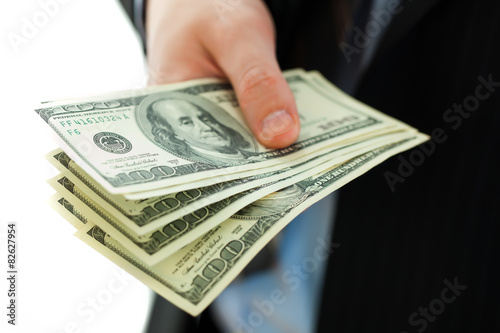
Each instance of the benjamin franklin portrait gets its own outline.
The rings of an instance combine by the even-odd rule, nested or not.
[[[187,160],[217,165],[242,164],[249,160],[256,160],[257,156],[254,139],[241,125],[219,106],[204,98],[188,94],[176,92],[167,92],[152,95],[143,100],[138,109],[137,116],[138,124],[149,139],[159,146],[177,156]]]

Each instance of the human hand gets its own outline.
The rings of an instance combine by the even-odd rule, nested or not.
[[[226,12],[217,11],[216,1],[196,0],[147,0],[146,23],[148,59],[150,71],[150,84],[162,84],[206,77],[227,78],[232,83],[244,116],[251,130],[261,143],[270,148],[284,148],[293,143],[299,135],[300,124],[294,97],[286,81],[282,75],[275,56],[275,39],[272,19],[264,3],[259,0],[227,0]]]

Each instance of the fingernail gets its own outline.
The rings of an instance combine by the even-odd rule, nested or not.
[[[265,117],[261,124],[262,137],[265,139],[271,139],[281,134],[283,134],[291,130],[295,125],[292,117],[287,111],[283,110],[279,110],[272,113]]]

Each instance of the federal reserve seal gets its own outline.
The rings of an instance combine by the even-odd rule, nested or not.
[[[118,134],[110,132],[100,132],[95,135],[93,139],[94,142],[98,147],[107,152],[118,154],[123,154],[127,153],[132,149],[132,145],[129,140],[122,136]]]

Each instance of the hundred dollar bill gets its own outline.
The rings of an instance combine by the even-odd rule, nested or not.
[[[56,149],[46,155],[47,160],[70,180],[85,191],[89,198],[118,218],[134,233],[141,236],[171,221],[178,219],[203,207],[250,189],[271,182],[271,176],[287,177],[301,171],[304,167],[289,167],[275,171],[216,184],[205,187],[192,189],[166,195],[137,200],[130,200],[121,195],[111,194],[93,179],[60,149]]]
[[[387,134],[399,134],[403,132],[410,134],[418,132],[415,129],[409,128],[405,130],[390,128],[375,132],[371,132],[345,140],[332,146],[329,146],[312,155],[306,155],[296,159],[291,163],[287,163],[280,165],[280,169],[276,169],[276,167],[268,168],[263,168],[257,171],[252,170],[246,173],[251,175],[249,176],[225,175],[220,177],[224,184],[242,179],[257,178],[284,170],[286,171],[290,168],[298,164],[302,164],[311,160],[319,156],[323,156],[331,152],[346,148],[351,147],[355,144],[363,143],[364,141],[374,139]],[[207,183],[210,184],[214,181],[205,179],[199,179],[201,180],[190,182],[188,185],[184,184],[169,186],[167,192],[171,194],[179,192],[186,191],[186,188],[193,189],[210,186],[211,185],[205,186]],[[130,200],[142,200],[156,196],[164,195],[166,191],[165,187],[160,189],[152,190],[142,192],[128,193],[123,194],[122,196]],[[231,179],[226,181],[225,179]]]
[[[172,194],[140,200],[129,200],[120,195],[110,194],[73,161],[60,148],[47,154],[46,158],[86,195],[94,203],[122,222],[131,233],[139,236],[143,236],[154,231],[170,222],[180,218],[201,208],[251,189],[280,179],[284,179],[326,161],[332,162],[333,158],[340,157],[345,160],[362,153],[363,151],[387,144],[391,142],[400,140],[406,135],[412,135],[403,133],[382,136],[345,146],[329,153],[318,156],[298,165],[267,173],[221,183],[197,189],[187,190]]]
[[[266,149],[254,139],[243,119],[234,93],[229,84],[218,80],[205,80],[128,92],[128,97],[87,99],[47,104],[36,111],[57,135],[64,150],[88,173],[111,193],[143,193],[145,199],[150,196],[146,191],[163,189],[164,194],[191,188],[193,182],[204,180],[203,184],[197,183],[195,187],[208,186],[220,182],[280,169],[283,163],[296,164],[323,153],[335,145],[362,135],[376,134],[399,129],[410,129],[407,125],[367,108],[356,108],[340,103],[338,96],[332,96],[312,82],[301,72],[294,71],[285,74],[296,100],[301,120],[301,133],[297,141],[288,148],[273,150]],[[180,184],[184,187],[173,191],[170,187]],[[274,130],[280,131],[280,123],[275,123]]]
[[[415,138],[383,147],[357,157],[337,167],[299,182],[279,192],[257,201],[156,265],[150,266],[141,261],[138,257],[96,225],[90,222],[80,228],[76,235],[86,243],[150,287],[169,301],[195,317],[208,306],[229,284],[261,249],[284,227],[295,217],[305,209],[340,187],[396,153],[410,148],[428,139],[426,136],[418,134]],[[279,206],[279,213],[275,211]]]
[[[166,195],[138,200],[129,200],[123,196],[110,193],[100,185],[82,169],[62,150],[58,149],[46,154],[46,159],[63,173],[68,170],[73,175],[65,174],[74,183],[83,182],[85,186],[79,185],[93,201],[105,208],[113,215],[122,220],[131,231],[139,236],[147,233],[170,221],[180,218],[203,207],[233,195],[275,180],[277,176],[284,178],[309,168],[308,164],[320,162],[334,156],[341,148],[350,149],[350,154],[357,150],[377,144],[373,139],[359,142],[355,144],[345,145],[330,154],[324,154],[308,161],[292,167],[288,167],[275,171],[216,184],[210,186],[183,191]],[[382,140],[377,140],[382,143],[389,143]]]
[[[181,218],[161,225],[144,236],[139,237],[127,226],[134,223],[122,215],[118,216],[119,212],[97,196],[98,202],[94,201],[88,194],[92,191],[83,183],[77,179],[70,180],[68,171],[48,181],[53,188],[66,197],[64,198],[93,220],[93,222],[134,253],[143,261],[151,265],[160,261],[206,232],[252,202],[270,193],[274,192],[320,172],[335,164],[345,161],[360,154],[398,139],[407,138],[408,134],[403,133],[396,136],[390,135],[374,139],[359,149],[350,149],[348,153],[337,156],[332,153],[310,161],[300,173],[283,178],[274,180],[260,186],[234,195],[225,199],[202,208]]]

